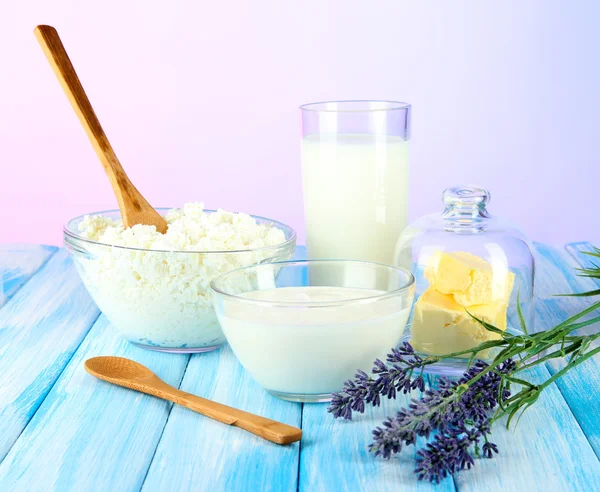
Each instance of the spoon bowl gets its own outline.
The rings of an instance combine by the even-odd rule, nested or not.
[[[109,381],[116,385],[118,381],[124,384],[127,383],[142,381],[161,380],[149,368],[133,360],[120,357],[112,356],[110,357],[96,357],[89,359],[85,362],[85,367],[86,371],[97,378]]]

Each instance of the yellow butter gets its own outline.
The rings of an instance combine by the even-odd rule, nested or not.
[[[418,352],[441,355],[470,349],[484,342],[499,339],[500,335],[488,330],[470,316],[469,313],[504,331],[507,326],[507,311],[514,283],[514,274],[503,265],[492,265],[484,259],[467,252],[436,252],[430,259],[425,269],[425,276],[430,283],[429,287],[416,302],[413,317],[411,332],[411,343]],[[486,351],[477,355],[484,358],[490,354]]]
[[[487,341],[500,339],[500,335],[486,329],[469,315],[465,307],[456,302],[455,298],[451,295],[441,293],[430,287],[421,296],[415,305],[411,330],[411,343],[418,352],[433,354],[446,354],[469,349]],[[467,310],[475,316],[502,330],[506,330],[506,319],[508,302],[502,301],[487,304],[470,306]],[[488,356],[488,351],[482,352],[477,356],[484,358]]]
[[[496,268],[484,259],[467,252],[439,252],[434,254],[426,268],[424,273],[432,288],[441,293],[453,296],[456,302],[464,306],[482,305],[494,302],[508,302],[514,285],[514,274],[503,265]]]

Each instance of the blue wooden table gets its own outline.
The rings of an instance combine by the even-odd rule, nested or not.
[[[349,422],[335,421],[326,412],[326,405],[289,403],[269,396],[244,371],[228,348],[194,356],[166,354],[142,350],[123,341],[99,312],[82,285],[66,252],[53,247],[29,245],[25,246],[0,246],[0,491],[93,490],[122,491],[275,491],[402,490],[549,491],[600,490],[600,358],[588,361],[548,388],[534,407],[523,416],[516,432],[497,427],[493,433],[502,453],[495,460],[478,460],[472,471],[458,473],[436,486],[416,481],[413,472],[414,450],[410,449],[389,462],[371,457],[367,451],[371,430],[407,399],[402,397]],[[82,362],[96,355],[115,355],[132,358],[148,366],[168,383],[205,397],[302,428],[305,435],[300,443],[282,447],[161,400],[101,382],[85,373]],[[575,276],[575,267],[586,264],[587,243],[577,243],[561,248],[537,244],[537,300],[538,327],[548,328],[592,303],[589,299],[553,297],[556,293],[578,292],[598,288],[592,280]],[[562,368],[562,360],[539,367],[528,375],[537,382]]]

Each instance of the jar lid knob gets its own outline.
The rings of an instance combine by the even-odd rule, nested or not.
[[[470,208],[485,209],[491,198],[491,195],[489,191],[481,187],[470,185],[461,185],[448,188],[443,192],[443,200],[446,207],[449,208],[459,207],[464,208]]]
[[[486,228],[485,223],[490,216],[486,208],[492,195],[485,189],[477,186],[465,185],[460,185],[446,189],[443,193],[443,198],[445,209],[442,216],[445,221],[445,231],[466,234],[483,232]]]

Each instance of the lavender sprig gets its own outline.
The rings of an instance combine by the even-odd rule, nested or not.
[[[373,378],[360,369],[356,374],[355,379],[346,381],[342,390],[332,395],[332,400],[328,410],[335,418],[342,417],[348,420],[352,420],[352,412],[364,413],[366,404],[379,407],[382,395],[390,399],[395,399],[398,392],[407,393],[415,389],[424,390],[425,386],[423,371],[425,366],[438,361],[438,357],[425,359],[418,356],[410,344],[406,342],[396,349],[392,349],[386,360],[387,364],[378,359],[374,363],[372,373],[377,377]],[[417,376],[413,378],[414,372],[418,372]]]
[[[373,432],[374,441],[370,446],[370,451],[387,459],[401,451],[403,445],[415,444],[416,436],[428,438],[433,430],[456,438],[470,425],[481,425],[489,422],[489,414],[498,404],[497,396],[500,389],[501,376],[514,368],[516,363],[510,360],[501,365],[496,372],[488,372],[470,386],[466,384],[489,367],[484,361],[478,361],[457,381],[451,381],[445,378],[439,378],[438,388],[427,389],[421,399],[412,399],[408,407],[399,411],[395,417],[390,417],[383,422],[383,427],[377,427]],[[510,393],[508,388],[502,388],[502,401],[509,399]]]
[[[497,446],[486,439],[491,432],[490,422],[486,420],[472,426],[466,426],[450,431],[438,434],[434,437],[433,441],[427,444],[425,448],[417,451],[417,465],[415,472],[419,480],[426,480],[437,483],[458,470],[469,469],[474,465],[474,460],[470,451],[471,447],[478,448],[480,440],[484,438],[483,451],[485,458],[491,458],[494,452],[497,453]]]
[[[508,415],[507,427],[517,413],[534,405],[543,390],[568,371],[600,352],[591,342],[600,337],[600,333],[579,336],[573,334],[577,329],[600,321],[600,317],[577,321],[600,307],[599,301],[551,329],[534,334],[528,334],[525,328],[521,336],[501,332],[501,338],[464,351],[437,357],[419,357],[408,342],[390,353],[385,362],[376,359],[372,377],[362,371],[357,372],[355,379],[346,382],[342,391],[334,395],[328,411],[336,418],[351,419],[354,411],[363,413],[367,404],[379,406],[382,397],[395,398],[400,391],[407,393],[417,388],[423,393],[421,399],[412,399],[410,404],[373,431],[373,443],[369,446],[374,455],[389,459],[405,446],[416,444],[417,437],[429,438],[434,433],[433,439],[417,452],[417,465],[415,471],[419,479],[436,482],[461,469],[470,469],[474,463],[474,456],[492,457],[498,453],[498,447],[488,439],[492,424],[503,416]],[[423,374],[425,367],[448,357],[471,355],[471,362],[482,350],[498,347],[500,351],[490,365],[477,359],[457,382],[441,378],[437,388],[425,389]],[[559,357],[568,357],[565,367],[540,384],[534,384],[516,376],[522,371]],[[500,331],[486,322],[475,318],[484,328],[494,332]],[[511,395],[510,389],[511,383],[523,386],[516,394]]]

